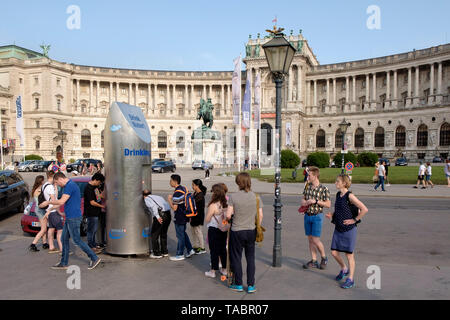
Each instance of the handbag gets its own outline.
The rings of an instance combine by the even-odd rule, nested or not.
[[[255,217],[256,233],[256,238],[255,242],[260,243],[264,240],[264,233],[266,230],[260,223],[260,221],[259,216],[260,218],[259,209],[260,209],[259,204],[260,199],[258,195],[256,195],[256,205],[257,213]]]
[[[298,210],[298,212],[302,214],[306,213],[307,209],[308,211],[309,206],[307,205],[303,206],[300,206]]]

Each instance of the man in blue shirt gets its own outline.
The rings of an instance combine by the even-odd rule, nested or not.
[[[97,257],[95,253],[90,249],[88,245],[81,240],[80,235],[80,228],[82,217],[80,206],[81,206],[81,197],[79,188],[76,183],[66,177],[61,171],[55,174],[53,180],[57,185],[64,189],[61,199],[49,202],[53,205],[64,205],[64,209],[66,217],[62,235],[62,242],[63,246],[62,257],[60,263],[52,267],[52,269],[67,269],[69,256],[69,234],[75,244],[79,246],[88,256],[91,260],[88,269],[93,269],[100,263],[101,259]]]
[[[177,174],[173,174],[170,179],[170,186],[174,188],[174,194],[168,196],[168,202],[170,206],[174,212],[174,222],[175,226],[176,234],[178,240],[176,256],[168,258],[172,261],[178,261],[183,260],[192,256],[195,252],[191,244],[189,237],[186,232],[186,225],[189,219],[186,217],[185,208],[185,203],[184,203],[187,190],[186,188],[180,185],[181,181],[181,177]],[[183,255],[185,246],[187,250],[186,256]]]

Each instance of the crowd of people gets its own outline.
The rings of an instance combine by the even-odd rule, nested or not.
[[[168,257],[172,261],[181,261],[196,255],[204,254],[208,245],[210,256],[210,266],[205,272],[205,277],[214,278],[218,275],[224,277],[233,274],[232,291],[244,292],[243,281],[242,254],[246,256],[247,292],[252,293],[256,291],[255,282],[255,248],[257,219],[261,225],[263,218],[263,203],[260,197],[252,191],[250,174],[241,171],[236,177],[235,182],[239,191],[229,195],[227,186],[223,183],[214,184],[211,188],[211,200],[206,204],[207,189],[200,179],[193,179],[190,190],[181,183],[181,177],[176,174],[171,175],[169,182],[174,191],[166,198],[152,194],[150,190],[144,190],[142,194],[146,211],[152,220],[149,258],[154,259],[161,259],[169,256],[167,236],[170,224],[173,220],[177,242],[175,255]],[[82,221],[80,188],[62,171],[62,163],[54,163],[58,167],[48,171],[46,179],[41,175],[37,176],[32,190],[33,200],[36,205],[36,213],[41,224],[41,230],[34,238],[29,248],[30,251],[38,251],[36,244],[42,239],[44,249],[48,249],[48,253],[60,253],[61,259],[52,269],[64,269],[68,267],[70,251],[69,238],[90,258],[89,269],[95,268],[102,260],[96,255],[101,253],[105,239],[96,239],[97,230],[100,226],[104,235],[104,223],[98,223],[105,208],[103,189],[105,178],[101,172],[95,172],[84,190],[84,213],[87,219],[87,244],[80,238],[80,225]],[[348,190],[352,182],[347,175],[339,175],[336,180],[337,194],[333,212],[325,215],[335,226],[331,248],[331,253],[341,268],[335,280],[340,281],[347,277],[341,288],[350,288],[354,286],[355,259],[353,253],[356,241],[356,225],[367,212],[367,208]],[[307,171],[300,211],[304,216],[304,228],[308,241],[311,260],[303,265],[304,269],[326,269],[328,262],[325,247],[320,240],[324,215],[322,209],[331,207],[330,191],[319,182],[319,168],[309,166]],[[203,232],[203,224],[207,226],[206,240]],[[341,258],[340,253],[344,253],[347,259],[347,263]],[[192,205],[189,201],[194,201],[194,210],[187,210]],[[56,247],[53,241],[56,231]],[[64,211],[59,209],[64,204]],[[380,175],[385,173],[381,168]]]

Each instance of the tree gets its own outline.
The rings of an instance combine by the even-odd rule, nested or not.
[[[356,165],[357,159],[356,155],[351,152],[346,153],[348,154],[344,154],[344,163],[351,162],[355,165]],[[341,151],[334,156],[333,160],[335,163],[336,167],[341,167],[342,163],[342,156]]]
[[[308,155],[307,160],[308,167],[309,166],[315,166],[320,168],[324,168],[329,167],[330,159],[330,157],[328,153],[322,152],[316,152]]]
[[[364,152],[357,155],[357,162],[361,165],[359,166],[371,167],[375,165],[375,164],[378,160],[378,155],[374,153],[368,152]]]

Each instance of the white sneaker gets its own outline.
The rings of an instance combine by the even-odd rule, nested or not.
[[[227,276],[227,270],[225,268],[221,268],[220,271],[221,274],[225,276]]]
[[[163,255],[157,256],[152,253],[149,257],[153,259],[160,259],[164,256],[161,256]]]
[[[195,254],[195,250],[191,249],[191,250],[187,255],[186,253],[185,257],[188,258]]]
[[[185,259],[186,258],[182,255],[178,256],[175,256],[168,258],[172,261],[180,261]]]
[[[216,276],[216,275],[215,271],[207,271],[206,273],[205,271],[205,275],[206,277],[215,278]]]

